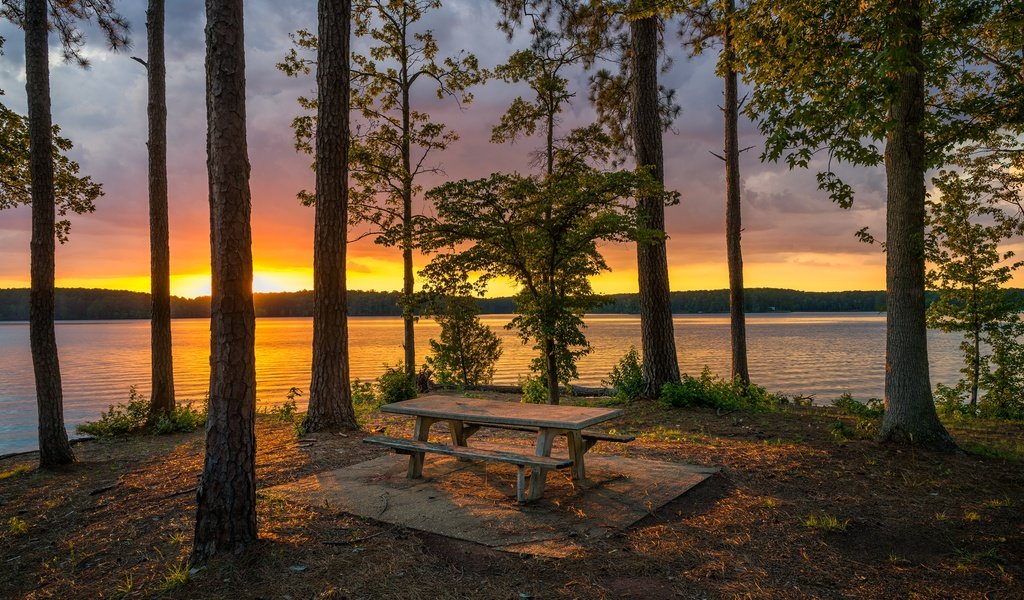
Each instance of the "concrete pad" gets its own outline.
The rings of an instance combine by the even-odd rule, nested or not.
[[[603,537],[613,530],[626,528],[706,479],[719,469],[598,454],[586,454],[587,481],[582,484],[572,482],[567,469],[548,473],[544,497],[533,503],[519,506],[515,499],[516,467],[509,465],[476,461],[468,462],[449,457],[427,454],[422,480],[407,479],[408,456],[391,454],[344,468],[314,475],[265,490],[293,501],[331,508],[401,526],[483,544],[504,551],[552,557],[566,557],[581,551],[588,538]]]

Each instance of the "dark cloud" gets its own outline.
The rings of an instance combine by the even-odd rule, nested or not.
[[[148,269],[146,218],[146,86],[144,70],[128,56],[145,56],[144,2],[123,3],[124,14],[132,24],[133,49],[118,55],[105,50],[97,30],[86,27],[92,69],[83,70],[54,58],[51,74],[54,118],[76,145],[74,155],[85,171],[104,184],[106,193],[96,213],[76,219],[70,245],[60,251],[58,273],[104,277],[145,274]],[[294,257],[304,269],[309,261],[311,210],[297,205],[295,191],[313,186],[308,157],[295,154],[289,122],[298,111],[295,97],[313,89],[313,78],[289,79],[275,68],[290,46],[289,33],[301,28],[316,29],[315,2],[283,4],[272,0],[246,1],[247,93],[256,257]],[[885,180],[877,170],[848,169],[843,172],[860,193],[854,210],[844,211],[834,206],[817,190],[812,172],[789,172],[784,165],[759,163],[760,141],[755,125],[744,119],[741,126],[741,145],[755,147],[743,156],[745,247],[747,264],[797,253],[859,255],[874,261],[878,250],[855,242],[852,233],[866,224],[880,232]],[[667,184],[681,193],[682,203],[667,210],[672,263],[724,261],[724,167],[711,153],[720,151],[722,83],[715,75],[715,52],[689,59],[670,34],[667,48],[677,57],[661,81],[674,92],[683,112],[665,137]],[[203,1],[177,0],[168,4],[167,39],[172,260],[175,271],[193,272],[207,261]],[[448,178],[478,177],[497,171],[530,170],[529,157],[538,140],[523,140],[502,147],[488,143],[489,130],[514,96],[527,90],[493,81],[475,91],[475,102],[462,108],[449,99],[438,101],[429,88],[418,91],[430,114],[459,132],[461,140],[437,158]],[[495,26],[499,16],[491,3],[477,0],[453,0],[425,18],[424,26],[434,32],[444,56],[464,50],[476,53],[482,66],[494,67],[525,42],[521,33],[511,43]],[[0,281],[27,280],[28,210],[0,212]],[[8,41],[0,65],[0,88],[6,90],[5,104],[24,111],[23,41],[19,30],[3,22],[0,33]],[[565,128],[588,123],[594,118],[586,99],[587,74],[578,70],[569,74],[577,90],[577,103],[562,116]],[[635,269],[628,247],[608,249],[617,269]],[[673,280],[675,287],[692,288],[702,284]],[[374,247],[366,251],[378,257],[388,251]],[[366,51],[366,42],[356,39],[354,49]],[[356,262],[354,270],[370,268]]]

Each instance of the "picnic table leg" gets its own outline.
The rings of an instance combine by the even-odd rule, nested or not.
[[[415,424],[413,440],[427,442],[428,440],[430,426],[434,423],[434,419],[426,417],[417,416]],[[424,460],[424,452],[413,452],[410,455],[407,477],[414,479],[421,477]]]
[[[546,479],[546,470],[539,467],[532,467],[529,482],[529,492],[527,495],[527,500],[535,500],[541,496],[545,487]],[[536,446],[536,456],[550,457],[553,441],[559,431],[545,428],[540,428],[538,434]]]
[[[447,420],[452,441],[452,445],[458,447],[464,447],[468,446],[467,439],[470,433],[464,425],[462,421],[458,420]],[[471,462],[471,459],[462,457],[457,457],[458,462]]]
[[[571,469],[571,479],[581,481],[586,479],[584,457],[586,450],[582,437],[581,431],[577,430],[566,431],[566,439],[570,457],[573,462]]]

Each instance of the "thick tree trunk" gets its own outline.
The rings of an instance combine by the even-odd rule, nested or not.
[[[663,384],[680,380],[672,321],[666,245],[663,241],[638,244],[639,298],[645,396],[657,397]],[[657,181],[664,183],[664,170],[657,76],[658,24],[655,16],[630,22],[632,50],[632,97],[633,113],[631,117],[636,165],[649,168]],[[664,204],[661,198],[639,198],[637,206],[646,227],[664,232]]]
[[[147,15],[147,44],[148,100],[147,111],[149,130],[149,200],[151,275],[151,415],[155,417],[171,413],[175,406],[173,374],[170,300],[170,270],[168,214],[166,72],[164,46],[164,0],[149,0]]]
[[[555,342],[553,338],[544,338],[544,348],[546,384],[548,395],[548,404],[555,405],[559,404],[559,389],[557,365]]]
[[[212,303],[211,312],[211,370],[204,468],[197,494],[198,505],[192,559],[199,564],[218,552],[239,552],[256,539],[255,442],[254,422],[255,408],[254,310],[252,298],[251,205],[246,136],[243,18],[243,0],[206,0],[207,139],[211,221]]]
[[[925,314],[925,271],[924,248],[925,211],[925,140],[922,127],[925,114],[920,0],[891,0],[892,12],[899,25],[889,36],[907,58],[897,71],[895,96],[890,106],[891,123],[886,142],[885,159],[887,186],[886,274],[887,288],[887,336],[885,392],[885,412],[879,434],[879,441],[921,444],[943,449],[955,449],[955,444],[937,417],[930,385]]]
[[[739,164],[740,152],[738,141],[739,104],[737,74],[733,66],[733,60],[731,20],[734,9],[734,0],[726,0],[725,24],[723,33],[724,57],[726,65],[724,99],[724,152],[726,176],[726,229],[730,298],[730,327],[732,366],[732,376],[739,379],[745,384],[749,384],[750,379],[748,370],[744,299],[743,268],[741,245],[741,190]]]
[[[318,106],[316,140],[316,206],[314,252],[314,279],[313,355],[307,426],[307,431],[357,429],[352,403],[349,374],[346,284],[346,247],[348,212],[349,82],[349,41],[351,0],[318,0],[319,39],[317,66]]]
[[[75,460],[64,425],[62,387],[54,325],[55,311],[54,291],[55,283],[55,200],[50,90],[49,86],[47,0],[25,0],[25,15],[26,89],[28,104],[32,217],[30,284],[30,341],[37,400],[40,467],[47,468],[71,463]]]

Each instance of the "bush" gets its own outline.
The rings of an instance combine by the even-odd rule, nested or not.
[[[377,400],[382,404],[404,401],[417,397],[417,392],[415,378],[407,374],[402,363],[398,363],[395,367],[385,366],[385,371],[377,378]]]
[[[458,309],[459,303],[450,300],[448,312],[436,315],[436,321],[441,326],[440,340],[431,339],[429,343],[433,354],[426,358],[426,363],[436,376],[440,385],[458,387],[491,383],[496,364],[502,353],[501,341],[497,336],[476,314],[475,302],[470,309]]]
[[[738,378],[729,381],[713,375],[706,365],[698,379],[684,374],[679,384],[666,383],[661,390],[661,400],[664,404],[674,407],[705,407],[726,410],[735,410],[770,411],[787,402],[784,396],[769,392],[764,388],[751,383],[746,385]]]
[[[548,393],[546,381],[544,378],[536,376],[529,376],[521,380],[521,387],[523,394],[521,401],[523,403],[540,404],[544,404],[548,402]]]
[[[637,349],[631,346],[629,350],[612,369],[607,379],[601,383],[616,389],[616,400],[627,402],[642,396],[644,388],[642,365]]]
[[[351,382],[351,396],[357,422],[361,425],[365,423],[371,413],[384,403],[374,394],[373,384],[370,382],[366,382],[356,379]]]
[[[193,408],[192,403],[177,405],[170,414],[161,416],[155,420],[151,419],[150,405],[146,397],[138,392],[136,386],[130,386],[128,404],[110,405],[108,410],[102,413],[98,421],[83,423],[76,428],[78,432],[101,438],[110,438],[149,433],[163,434],[193,431],[204,424],[206,419],[206,411]]]
[[[873,419],[877,419],[882,417],[884,413],[884,403],[881,399],[875,398],[871,398],[863,403],[854,399],[850,393],[845,393],[833,400],[832,405],[840,410],[841,413],[845,415]]]

